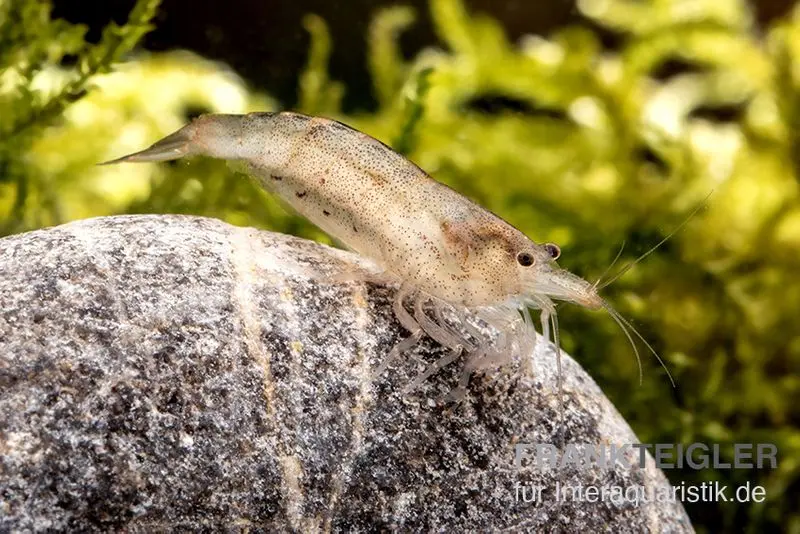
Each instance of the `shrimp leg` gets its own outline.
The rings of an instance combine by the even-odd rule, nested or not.
[[[410,295],[410,287],[403,284],[396,294],[393,304],[393,309],[395,316],[402,326],[411,333],[408,337],[396,343],[392,348],[388,354],[374,372],[375,377],[380,376],[388,367],[391,363],[407,350],[415,346],[420,340],[424,332],[420,326],[406,310],[404,304],[405,299]]]

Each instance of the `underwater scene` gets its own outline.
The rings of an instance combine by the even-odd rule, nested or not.
[[[733,461],[738,443],[771,443],[779,451],[775,469],[677,468],[664,470],[672,485],[704,483],[762,486],[763,500],[683,502],[696,532],[800,532],[800,7],[789,0],[421,0],[407,1],[237,0],[196,3],[186,0],[0,0],[0,238],[90,217],[129,214],[190,214],[292,235],[339,247],[339,242],[290,209],[245,174],[221,160],[199,157],[175,162],[103,166],[97,164],[144,149],[203,114],[290,111],[333,119],[378,139],[451,188],[499,216],[537,242],[560,246],[559,265],[602,288],[600,293],[642,338],[630,337],[609,314],[566,303],[557,306],[561,346],[590,373],[643,443],[718,444],[720,463]],[[641,375],[632,342],[641,356]]]

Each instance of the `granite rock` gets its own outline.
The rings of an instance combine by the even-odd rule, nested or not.
[[[531,362],[517,362],[499,373],[473,377],[467,399],[456,406],[437,400],[458,382],[459,365],[453,364],[408,395],[402,388],[443,351],[428,339],[377,379],[370,373],[397,340],[406,335],[390,313],[395,286],[342,280],[336,273],[374,270],[370,263],[346,252],[289,236],[232,226],[213,219],[179,216],[123,216],[82,221],[0,239],[0,531],[331,531],[692,532],[681,504],[606,499],[600,502],[555,501],[554,484],[639,487],[651,492],[668,488],[667,479],[648,456],[645,468],[546,468],[529,461],[514,467],[517,443],[557,443],[558,426],[554,348],[539,342]],[[565,396],[564,437],[568,443],[635,443],[635,435],[590,377],[568,355],[564,361]],[[530,498],[536,486],[544,488],[539,499],[524,503],[520,489]]]

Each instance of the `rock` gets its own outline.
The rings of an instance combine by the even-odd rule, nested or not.
[[[213,219],[178,216],[127,216],[87,220],[0,240],[0,454],[0,531],[233,530],[268,531],[536,531],[691,532],[691,525],[680,503],[555,502],[554,483],[665,489],[669,483],[648,455],[646,468],[545,468],[528,461],[515,468],[515,444],[556,443],[558,427],[553,347],[539,342],[532,364],[518,362],[495,376],[473,376],[467,400],[454,406],[435,401],[458,382],[459,365],[452,365],[407,396],[401,389],[442,351],[429,340],[373,381],[370,373],[404,332],[394,320],[390,303],[395,288],[373,283],[333,282],[332,275],[345,269],[370,271],[370,264],[351,254],[297,238],[229,225]],[[569,443],[635,443],[635,435],[588,375],[570,357],[565,357],[565,436]],[[545,487],[538,502],[522,502],[520,488]]]

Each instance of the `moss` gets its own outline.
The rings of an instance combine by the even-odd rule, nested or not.
[[[611,302],[636,325],[668,364],[679,386],[674,391],[655,361],[646,361],[644,385],[638,387],[636,364],[626,339],[609,318],[562,306],[563,345],[587,367],[645,442],[720,442],[729,457],[734,442],[774,441],[780,449],[779,468],[773,471],[669,471],[672,482],[709,480],[766,485],[765,503],[705,503],[688,507],[699,531],[799,528],[800,478],[800,323],[795,310],[800,298],[800,205],[798,201],[800,74],[800,10],[760,33],[744,0],[581,0],[583,16],[617,35],[620,46],[608,50],[588,24],[564,28],[546,38],[529,36],[511,44],[496,21],[468,11],[459,0],[430,0],[431,13],[445,49],[426,49],[407,62],[398,51],[397,36],[415,18],[409,8],[393,8],[377,16],[368,33],[378,111],[345,115],[340,107],[344,86],[326,74],[332,44],[322,20],[311,15],[304,23],[313,40],[299,89],[301,110],[337,118],[392,144],[442,180],[510,221],[536,240],[562,244],[562,265],[591,280],[601,275],[624,241],[623,264],[661,240],[712,192],[706,207],[666,244],[604,291]],[[91,164],[138,149],[181,125],[193,110],[236,112],[276,108],[276,104],[218,66],[188,54],[140,55],[102,76],[141,33],[155,3],[139,1],[133,29],[98,52],[82,42],[82,30],[46,18],[45,2],[34,2],[42,11],[14,11],[18,3],[0,3],[0,65],[13,68],[0,76],[0,128],[15,133],[26,121],[36,125],[23,135],[4,136],[0,146],[0,220],[6,233],[93,215],[144,211],[197,213],[327,241],[325,236],[220,162],[198,159],[182,165],[95,167]],[[58,68],[64,54],[86,55],[88,70]],[[12,33],[11,16],[32,17],[31,36]],[[73,89],[43,91],[46,85]]]
[[[109,71],[114,63],[131,50],[150,28],[149,24],[161,0],[137,0],[125,25],[108,24],[98,44],[90,44],[84,40],[85,27],[50,19],[51,3],[44,0],[5,0],[0,3],[0,134],[3,140],[0,146],[0,212],[4,215],[0,233],[8,233],[32,227],[61,222],[61,200],[53,186],[54,177],[48,173],[37,173],[29,163],[31,145],[44,134],[44,129],[57,121],[67,107],[81,100],[90,89],[90,82],[95,76]],[[59,68],[65,62],[75,63],[72,68]],[[42,207],[41,212],[32,206]]]

